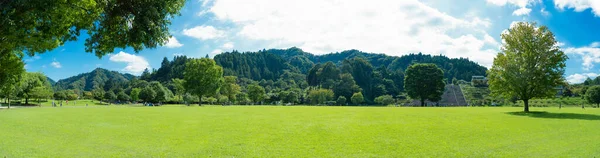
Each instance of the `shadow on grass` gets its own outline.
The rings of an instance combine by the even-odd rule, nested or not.
[[[567,119],[586,120],[600,120],[600,116],[599,115],[587,114],[567,113],[551,113],[543,111],[536,111],[527,113],[525,112],[519,111],[521,112],[507,112],[507,114],[518,116],[525,116],[537,118],[561,119]]]

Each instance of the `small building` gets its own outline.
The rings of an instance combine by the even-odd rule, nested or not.
[[[488,85],[487,81],[488,81],[486,77],[484,76],[472,76],[471,83],[472,86],[477,87],[487,87]]]

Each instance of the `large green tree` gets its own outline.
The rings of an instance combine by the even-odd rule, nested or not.
[[[592,86],[588,89],[586,95],[585,93],[585,98],[588,102],[592,104],[596,104],[599,108],[600,106],[600,85],[596,85]]]
[[[44,86],[49,86],[48,84],[44,84],[48,82],[46,76],[41,73],[37,73],[27,72],[28,73],[23,73],[23,76],[21,80],[20,95],[18,95],[24,98],[25,98],[25,104],[29,104],[29,99],[32,98],[36,98],[35,94],[40,94],[36,92],[34,91],[36,90],[40,90],[41,92],[41,88],[45,88],[49,90],[50,88]]]
[[[145,48],[154,48],[167,42],[170,36],[168,27],[173,17],[178,15],[186,0],[63,0],[20,0],[18,1],[0,1],[0,39],[0,54],[16,51],[24,51],[31,55],[51,50],[69,41],[76,41],[83,30],[90,36],[85,42],[87,52],[95,53],[99,57],[113,52],[115,48],[132,47],[136,52]]]
[[[196,94],[199,98],[199,105],[203,104],[202,103],[202,98],[206,96],[214,96],[219,90],[223,83],[223,70],[221,66],[216,65],[215,61],[211,59],[207,58],[202,58],[200,59],[193,59],[187,62],[184,74],[185,87],[189,93]]]
[[[224,83],[221,89],[220,90],[222,95],[225,95],[228,99],[229,101],[234,102],[236,101],[236,96],[241,92],[241,88],[237,83],[237,77],[235,76],[225,76],[224,79]]]
[[[442,70],[433,64],[413,64],[406,69],[405,75],[404,88],[409,96],[412,98],[419,99],[421,102],[421,106],[425,106],[425,101],[427,100],[436,102],[440,100],[444,90],[445,85],[443,79],[444,81],[444,74]]]
[[[492,68],[488,72],[488,83],[492,94],[507,97],[517,97],[518,100],[524,100],[524,111],[529,113],[529,99],[539,97],[549,97],[557,93],[554,87],[564,84],[563,76],[566,64],[565,63],[568,57],[561,51],[553,34],[547,27],[543,26],[537,27],[536,23],[518,22],[501,35],[504,42],[499,53],[494,60]]]
[[[253,101],[251,102],[257,103],[263,101],[265,98],[265,89],[261,86],[257,84],[250,84],[252,85],[248,85],[247,89],[248,97]]]
[[[24,67],[24,63],[22,61],[23,53],[4,53],[0,52],[0,93],[8,99],[8,106],[10,109],[10,97],[15,94],[16,94],[16,90],[18,86],[19,80],[21,79],[22,75],[25,71]]]

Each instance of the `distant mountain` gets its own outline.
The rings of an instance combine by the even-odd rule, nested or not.
[[[110,84],[121,84],[126,83],[136,76],[129,74],[123,74],[116,71],[110,71],[102,68],[98,68],[88,73],[83,73],[76,76],[71,77],[57,81],[54,85],[54,89],[58,91],[63,90],[72,89],[77,90],[90,91],[97,88],[100,89],[104,89],[104,85],[110,81]]]
[[[315,55],[307,52],[295,47],[287,49],[277,49],[261,50],[257,52],[249,52],[241,53],[236,51],[223,53],[215,56],[215,61],[224,68],[225,75],[231,75],[249,78],[255,80],[277,80],[280,74],[283,74],[284,70],[293,71],[300,73],[305,74],[316,64],[321,63],[325,63],[330,61],[340,66],[344,60],[348,60],[356,57],[366,59],[374,68],[384,67],[391,71],[404,71],[409,66],[414,63],[434,63],[444,71],[445,78],[450,81],[454,78],[462,80],[470,81],[472,75],[485,75],[488,69],[466,58],[449,58],[441,55],[437,56],[427,55],[421,53],[404,55],[399,57],[382,54],[367,53],[357,50],[351,50],[321,55]]]
[[[51,83],[49,84],[53,85],[57,82],[52,79],[48,77],[47,76],[47,80]]]

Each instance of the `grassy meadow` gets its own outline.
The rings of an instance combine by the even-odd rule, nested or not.
[[[0,110],[0,157],[591,157],[600,156],[600,113],[600,109],[586,108],[531,108],[535,111],[544,111],[525,114],[520,112],[522,108],[504,107],[497,108],[485,107],[442,108],[353,107],[263,106],[212,106],[194,107],[176,106],[150,107],[132,106],[66,106],[56,108],[45,106],[40,107],[5,109]]]

